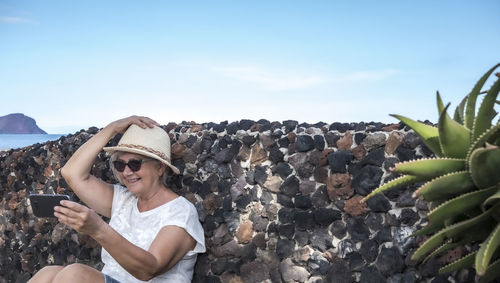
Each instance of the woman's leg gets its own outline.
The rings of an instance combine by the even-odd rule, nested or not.
[[[46,266],[36,273],[28,282],[29,283],[51,283],[55,277],[64,267],[62,266]]]
[[[63,282],[80,283],[92,282],[99,283],[104,283],[104,276],[102,273],[95,269],[86,265],[82,264],[75,263],[67,266],[60,270],[55,277],[52,282],[55,283],[65,283]]]

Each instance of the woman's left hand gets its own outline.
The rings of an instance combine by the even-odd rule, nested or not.
[[[54,208],[55,212],[54,214],[58,219],[62,223],[72,228],[78,232],[86,234],[92,236],[98,233],[103,227],[106,224],[98,214],[91,209],[85,206],[72,201],[65,201],[61,201],[61,206],[57,206]]]

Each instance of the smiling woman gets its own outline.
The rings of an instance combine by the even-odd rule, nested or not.
[[[105,267],[100,271],[78,263],[64,267],[60,266],[45,267],[32,278],[30,282],[65,282],[69,279],[78,282],[191,282],[197,254],[205,252],[204,234],[195,207],[189,201],[173,192],[165,182],[166,176],[172,173],[179,174],[179,170],[170,163],[170,137],[155,121],[145,117],[132,116],[112,123],[107,126],[79,148],[62,169],[61,173],[72,189],[88,207],[72,201],[62,201],[60,206],[55,208],[55,215],[59,221],[80,233],[88,234],[102,246],[102,260]],[[95,158],[102,149],[111,154],[111,167],[115,176],[122,184],[111,185],[89,174]],[[112,137],[124,132],[117,146],[103,148]],[[110,218],[109,224],[103,221],[99,214]]]

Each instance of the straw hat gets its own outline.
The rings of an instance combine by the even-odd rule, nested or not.
[[[106,147],[102,148],[109,154],[112,154],[117,151],[128,152],[143,155],[160,161],[170,167],[175,174],[179,174],[179,170],[171,164],[171,148],[169,135],[161,128],[156,126],[144,129],[134,124],[132,124],[125,132],[118,143],[118,145],[113,147]]]

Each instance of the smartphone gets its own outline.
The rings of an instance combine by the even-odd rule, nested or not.
[[[34,215],[38,217],[54,217],[54,206],[60,206],[60,200],[70,200],[70,197],[67,195],[45,194],[31,194],[29,196],[30,202]]]

